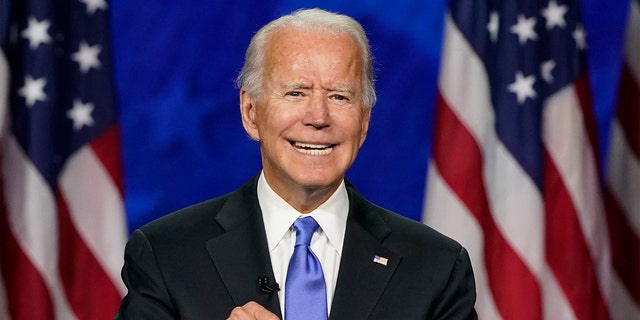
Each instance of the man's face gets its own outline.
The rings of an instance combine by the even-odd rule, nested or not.
[[[291,191],[324,189],[335,190],[356,157],[358,151],[365,139],[371,111],[363,107],[362,66],[356,42],[346,34],[324,33],[287,28],[273,32],[266,46],[265,71],[261,95],[253,100],[244,89],[241,94],[241,107],[244,126],[249,135],[260,142],[264,174],[271,187],[285,199]]]

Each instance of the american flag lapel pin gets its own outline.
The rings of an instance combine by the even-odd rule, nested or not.
[[[375,254],[373,261],[373,262],[386,266],[388,262],[388,260],[387,258],[376,255]]]

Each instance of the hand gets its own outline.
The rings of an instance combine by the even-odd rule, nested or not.
[[[243,306],[237,307],[233,309],[227,320],[280,320],[277,316],[259,304],[253,301],[250,301]]]

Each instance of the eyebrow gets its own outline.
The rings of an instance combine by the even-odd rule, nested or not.
[[[340,92],[354,94],[355,92],[355,90],[349,87],[336,87],[334,88],[327,88],[328,91],[336,92]]]
[[[312,87],[304,84],[300,82],[292,82],[290,83],[284,83],[281,87],[281,88],[286,90],[305,89],[309,89]]]
[[[301,82],[293,82],[289,83],[285,83],[280,87],[285,90],[307,89],[311,89],[312,87],[311,85],[305,84]],[[323,87],[324,90],[332,92],[339,92],[344,93],[355,94],[355,90],[353,88],[345,86],[339,86],[335,87],[329,87],[327,88]]]

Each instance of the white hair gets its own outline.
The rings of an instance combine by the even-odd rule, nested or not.
[[[236,82],[239,88],[245,87],[251,97],[260,97],[263,82],[266,40],[271,33],[278,29],[285,27],[305,28],[310,30],[327,31],[347,34],[357,42],[362,60],[362,85],[364,92],[363,101],[364,107],[371,108],[376,102],[374,79],[373,60],[368,40],[362,26],[351,17],[315,8],[316,9],[301,9],[272,21],[260,29],[252,38],[245,54],[245,62]]]

